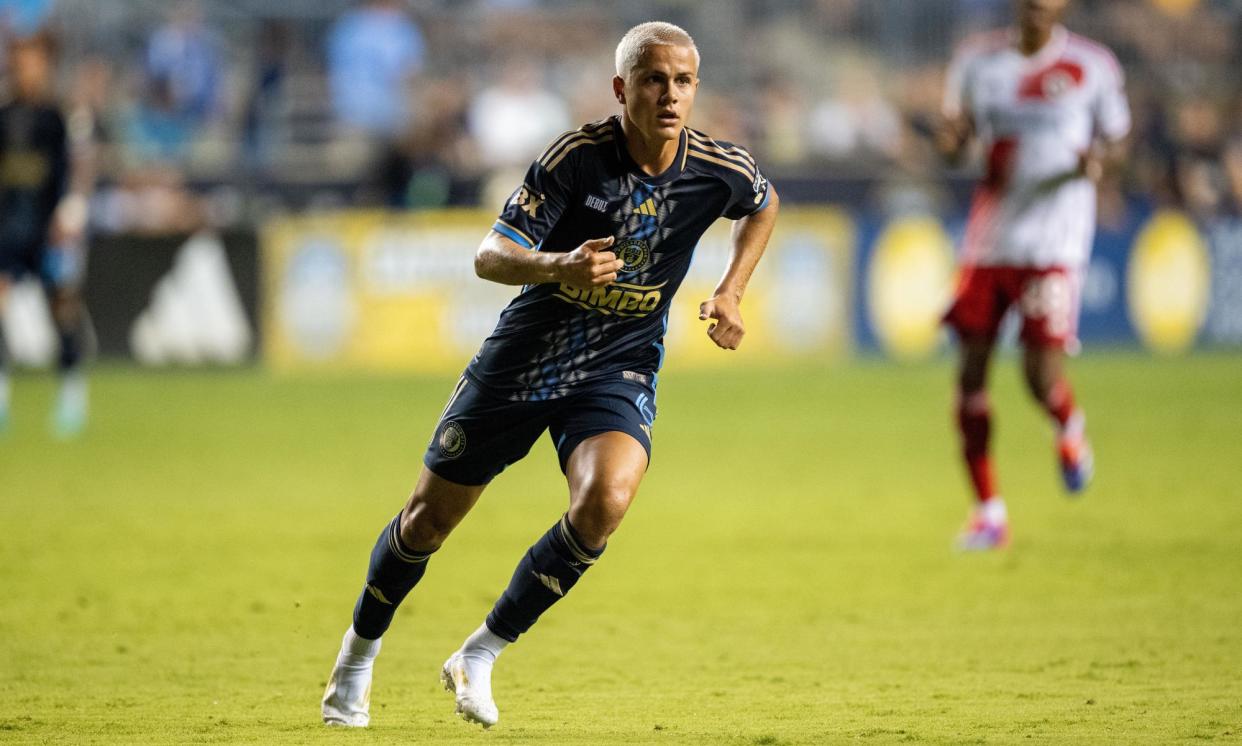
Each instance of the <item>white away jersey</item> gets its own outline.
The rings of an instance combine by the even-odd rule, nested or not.
[[[1019,52],[1009,31],[993,32],[965,43],[950,65],[944,108],[947,117],[969,114],[987,155],[985,174],[973,202],[963,245],[964,264],[1044,267],[1051,266],[1082,267],[1088,260],[1095,227],[1096,195],[1094,184],[1078,174],[1080,159],[1094,139],[1117,140],[1129,133],[1130,114],[1123,88],[1123,74],[1113,54],[1106,48],[1057,26],[1047,44],[1030,58]]]

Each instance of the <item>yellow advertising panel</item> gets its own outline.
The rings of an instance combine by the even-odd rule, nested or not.
[[[952,291],[954,270],[953,245],[940,220],[928,215],[900,217],[887,225],[877,240],[867,272],[867,311],[871,324],[884,351],[896,359],[911,361],[925,359],[936,352],[941,336],[941,319]]]
[[[360,370],[449,373],[461,370],[496,323],[500,311],[521,289],[480,280],[473,273],[473,254],[495,216],[482,211],[458,210],[410,213],[348,211],[274,219],[265,227],[262,235],[264,355],[268,365],[278,371],[321,370]],[[706,323],[698,320],[698,304],[710,296],[728,260],[731,221],[720,220],[703,236],[691,268],[671,310],[666,345],[669,366],[717,365],[782,356],[835,355],[847,349],[850,324],[850,274],[855,240],[853,223],[844,213],[833,209],[785,210],[742,306],[748,334],[739,352],[717,350],[705,334]]]
[[[1176,211],[1161,211],[1151,218],[1135,240],[1128,267],[1128,309],[1133,326],[1146,346],[1155,352],[1175,354],[1189,349],[1197,338],[1207,314],[1211,280],[1209,252],[1199,231],[1188,217]]]

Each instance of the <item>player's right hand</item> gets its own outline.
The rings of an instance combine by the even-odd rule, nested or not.
[[[618,273],[625,264],[609,249],[614,243],[614,237],[610,236],[605,238],[588,240],[572,251],[563,255],[560,262],[560,278],[563,283],[576,288],[588,288],[604,286],[616,280]]]

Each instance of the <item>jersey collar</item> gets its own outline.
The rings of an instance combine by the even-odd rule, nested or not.
[[[1036,53],[1030,56],[1024,55],[1018,47],[1018,33],[1016,29],[1011,32],[1011,49],[1028,65],[1032,67],[1041,68],[1053,63],[1061,57],[1065,50],[1068,42],[1069,32],[1062,24],[1056,24],[1051,31],[1049,39]]]
[[[642,170],[629,154],[626,143],[620,116],[614,114],[612,121],[614,132],[614,144],[618,158],[625,168],[638,179],[647,184],[655,186],[666,184],[680,176],[684,169],[687,157],[688,141],[688,133],[684,125],[680,135],[678,150],[675,158],[670,166],[663,172],[657,175],[648,175]]]

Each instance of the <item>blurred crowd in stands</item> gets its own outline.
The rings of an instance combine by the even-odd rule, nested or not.
[[[971,33],[1006,24],[1013,0],[743,0],[715,3],[680,0],[636,0],[622,4],[552,0],[125,0],[0,0],[4,37],[50,32],[59,42],[61,93],[67,107],[93,111],[106,158],[93,207],[94,224],[104,231],[180,231],[205,222],[224,226],[254,222],[273,211],[351,205],[422,207],[469,205],[499,206],[532,158],[558,133],[617,110],[610,91],[614,43],[631,24],[656,17],[682,24],[695,36],[703,56],[702,85],[692,125],[749,146],[774,182],[795,182],[794,200],[842,199],[882,210],[944,197],[943,185],[967,175],[948,173],[935,157],[926,135],[939,110],[945,67],[955,45]],[[1179,205],[1200,217],[1242,213],[1242,0],[1074,0],[1069,27],[1110,46],[1122,61],[1136,122],[1127,169],[1104,190],[1102,219],[1120,215],[1124,198]]]

